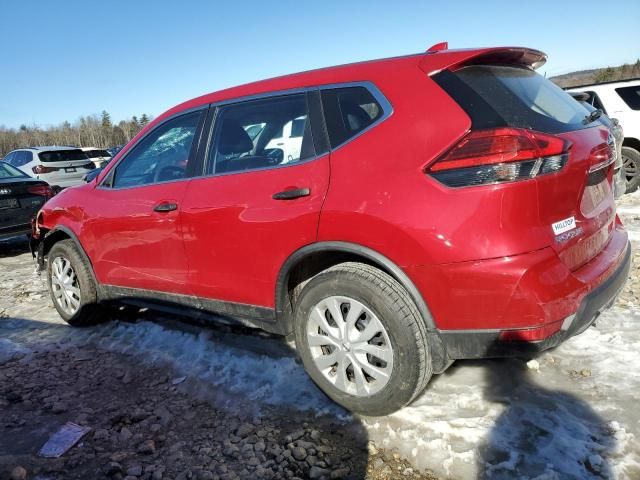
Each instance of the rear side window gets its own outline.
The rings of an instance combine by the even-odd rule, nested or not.
[[[88,158],[85,152],[81,150],[77,149],[72,149],[68,150],[58,150],[45,152],[41,152],[38,154],[39,158],[42,162],[59,162],[72,161],[85,160]]]
[[[640,110],[640,85],[637,86],[623,87],[615,89],[618,94],[629,107],[634,110]]]
[[[529,69],[506,66],[469,66],[454,72],[444,71],[433,77],[436,81],[471,117],[474,128],[478,129],[505,126],[530,129],[548,133],[557,133],[589,127],[582,122],[589,112],[582,105],[553,83]]]
[[[11,162],[11,164],[17,167],[23,166],[32,161],[32,153],[28,151],[17,151],[19,152],[14,152],[14,156]]]
[[[248,101],[220,107],[216,116],[213,142],[209,149],[209,155],[207,165],[207,174],[216,174],[246,171],[292,164],[314,157],[315,152],[306,94],[293,94],[272,98]]]
[[[384,113],[382,107],[369,90],[364,87],[347,87],[322,90],[322,104],[327,128],[332,149],[336,147],[363,131],[382,117]]]

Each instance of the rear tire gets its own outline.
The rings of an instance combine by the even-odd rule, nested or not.
[[[640,185],[640,152],[633,148],[626,146],[622,146],[623,167],[624,175],[626,179],[626,189],[625,193],[631,193],[637,190]]]
[[[53,245],[47,256],[47,277],[49,290],[54,306],[62,318],[72,326],[86,326],[99,323],[104,317],[104,311],[98,308],[97,286],[91,274],[90,267],[76,245],[72,240],[61,240]]]
[[[387,415],[405,406],[424,390],[432,374],[432,364],[427,339],[426,325],[408,293],[396,280],[370,265],[349,262],[336,265],[315,276],[304,286],[295,306],[295,334],[297,349],[307,371],[313,380],[332,400],[353,412],[373,416]]]

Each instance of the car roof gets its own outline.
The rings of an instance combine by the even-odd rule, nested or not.
[[[568,87],[567,90],[571,90],[589,88],[596,88],[602,86],[607,86],[615,88],[617,86],[627,86],[631,83],[635,82],[640,84],[640,78],[631,78],[633,79],[620,80],[603,82],[597,83],[593,83]]]
[[[200,96],[176,106],[161,115],[145,127],[145,130],[167,117],[186,110],[203,106],[207,104],[228,101],[267,93],[300,89],[315,86],[355,82],[372,81],[378,84],[394,81],[393,72],[412,67],[419,68],[429,75],[450,67],[465,63],[473,59],[489,58],[500,63],[529,65],[535,64],[534,69],[546,62],[546,54],[537,50],[521,47],[502,47],[463,49],[440,49],[436,50],[432,48],[426,52],[409,55],[365,61],[311,70],[258,81],[225,89]]]
[[[71,150],[69,149],[75,150],[79,149],[77,148],[79,147],[69,146],[37,146],[33,147],[25,147],[16,149],[15,151],[23,150],[44,151]]]

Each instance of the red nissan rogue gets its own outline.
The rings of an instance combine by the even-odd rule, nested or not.
[[[110,309],[98,306],[115,301],[226,322],[235,322],[295,338],[298,353],[309,375],[328,396],[351,411],[382,416],[403,407],[423,391],[433,373],[442,373],[454,360],[535,353],[554,346],[589,327],[600,312],[611,304],[627,279],[631,248],[613,203],[612,176],[615,152],[610,134],[589,111],[535,71],[547,58],[542,52],[525,48],[448,49],[442,43],[422,54],[327,68],[253,83],[202,96],[175,107],[154,120],[90,183],[66,190],[47,202],[36,218],[32,247],[41,267],[46,268],[51,297],[60,315],[73,326],[93,323]]]

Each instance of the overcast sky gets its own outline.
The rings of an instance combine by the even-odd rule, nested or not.
[[[440,41],[448,41],[451,48],[506,45],[523,45],[546,51],[550,61],[540,71],[550,76],[574,70],[634,62],[640,55],[640,0],[594,1],[452,1],[446,2],[414,1],[265,1],[111,1],[107,2],[7,0],[2,6],[0,61],[0,124],[9,127],[36,124],[43,126],[76,120],[79,116],[107,110],[115,121],[144,113],[155,116],[181,101],[218,89],[268,77],[337,64],[419,52]]]

